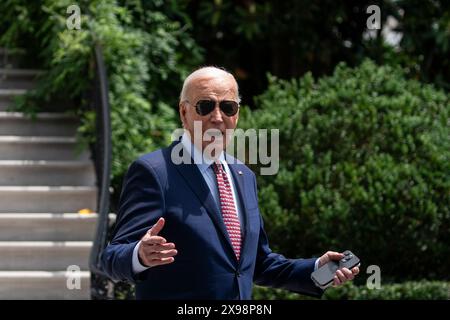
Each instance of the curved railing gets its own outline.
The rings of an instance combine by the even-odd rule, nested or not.
[[[89,265],[91,273],[91,298],[96,299],[107,299],[110,295],[107,290],[108,284],[112,284],[102,270],[100,258],[101,251],[105,248],[108,236],[110,204],[110,178],[112,151],[111,150],[111,134],[110,111],[108,95],[108,84],[106,68],[104,62],[101,46],[98,43],[95,47],[95,54],[96,74],[93,89],[93,107],[96,113],[96,142],[94,150],[94,159],[98,184],[98,193],[97,212],[98,216],[96,232],[91,251]]]

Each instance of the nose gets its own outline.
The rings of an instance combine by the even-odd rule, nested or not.
[[[217,102],[216,105],[214,109],[211,113],[210,118],[213,123],[219,123],[223,122],[223,119],[221,111]]]

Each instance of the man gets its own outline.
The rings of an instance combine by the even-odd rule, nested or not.
[[[103,268],[112,279],[127,280],[136,284],[136,299],[251,299],[253,282],[259,285],[281,288],[308,295],[320,297],[323,292],[311,281],[311,272],[331,260],[340,260],[344,255],[330,251],[317,259],[289,259],[271,251],[258,207],[256,182],[254,172],[222,151],[231,139],[226,130],[236,128],[239,115],[239,98],[237,82],[229,72],[213,67],[206,67],[193,72],[184,82],[179,104],[179,113],[185,132],[180,140],[166,148],[144,155],[131,164],[125,179],[120,201],[117,223],[113,238],[102,254]],[[344,268],[336,273],[334,284],[339,285],[353,278],[359,272],[358,267],[350,270]],[[175,150],[181,150],[180,156],[192,163],[174,161]],[[207,134],[213,129],[222,134],[223,139]],[[195,123],[201,124],[201,132],[195,132]],[[212,145],[212,152],[202,152]]]

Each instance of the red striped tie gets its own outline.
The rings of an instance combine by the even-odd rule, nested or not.
[[[241,233],[240,222],[237,214],[231,186],[227,175],[220,163],[214,163],[214,171],[216,175],[218,185],[220,202],[223,219],[231,241],[234,250],[238,261],[240,257],[241,241]]]

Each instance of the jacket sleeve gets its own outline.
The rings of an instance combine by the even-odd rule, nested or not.
[[[267,234],[264,229],[263,219],[260,214],[260,229],[254,277],[254,282],[258,285],[284,289],[298,293],[320,298],[324,291],[317,287],[311,279],[311,274],[314,270],[316,258],[306,259],[286,259],[283,255],[272,252],[269,246]],[[254,179],[255,189],[256,193],[256,182]]]
[[[103,269],[110,278],[114,280],[128,281],[132,283],[139,282],[141,274],[134,274],[132,268],[132,257],[134,248],[147,231],[152,227],[163,214],[165,210],[164,199],[161,185],[153,168],[143,160],[137,160],[131,164],[125,177],[120,199],[116,225],[110,242],[103,251],[101,257]]]

